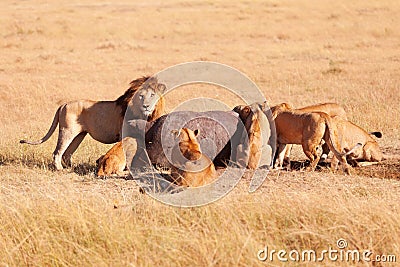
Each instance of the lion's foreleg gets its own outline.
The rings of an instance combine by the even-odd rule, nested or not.
[[[283,165],[284,158],[286,150],[286,144],[278,144],[278,147],[276,153],[277,156],[275,160],[274,168],[281,168]]]
[[[303,146],[303,150],[306,155],[309,159],[311,164],[310,165],[308,168],[309,171],[314,171],[319,161],[320,157],[320,156],[317,152],[317,148],[319,146],[313,143],[311,139],[308,143],[304,143]]]
[[[285,166],[288,166],[289,169],[291,169],[291,165],[290,158],[291,151],[293,147],[293,144],[287,144],[284,150],[285,150],[284,155],[283,162],[281,163]]]

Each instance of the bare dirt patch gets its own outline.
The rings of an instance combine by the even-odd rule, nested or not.
[[[384,179],[395,179],[400,180],[400,161],[398,160],[388,159],[390,160],[385,160],[374,165],[354,168],[355,174],[357,175],[371,177],[376,177]]]

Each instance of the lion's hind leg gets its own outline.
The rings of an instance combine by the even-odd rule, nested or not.
[[[332,171],[336,171],[338,168],[339,163],[341,164],[343,171],[346,174],[351,174],[351,168],[346,159],[346,154],[350,152],[345,153],[341,153],[341,148],[339,143],[337,142],[336,142],[334,147],[333,142],[332,140],[328,142],[328,146],[329,145],[331,151],[333,152],[334,156],[332,159],[331,164],[331,169]]]
[[[87,134],[87,132],[81,132],[76,136],[63,154],[62,159],[66,167],[70,167],[72,166],[71,161],[72,154],[74,153],[83,140]]]
[[[60,129],[59,130],[59,134],[56,148],[53,153],[53,157],[55,166],[57,170],[62,170],[63,168],[63,164],[62,157],[64,153],[68,148],[75,138],[79,133],[72,132],[70,129],[62,128]]]

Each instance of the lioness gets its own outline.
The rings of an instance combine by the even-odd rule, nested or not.
[[[347,120],[347,116],[346,112],[343,107],[336,103],[322,103],[301,108],[295,109],[290,105],[287,103],[282,103],[279,105],[284,105],[287,110],[292,110],[296,112],[323,112],[327,114],[332,117],[334,116],[338,116],[345,120]],[[292,148],[293,145],[289,144],[284,148],[285,152],[285,155],[283,161],[283,163],[288,163],[290,168],[290,156]],[[322,145],[322,155],[323,157],[327,157],[329,152],[329,148],[327,144],[326,143]]]
[[[347,163],[346,158],[347,153],[342,153],[342,148],[339,141],[334,124],[330,116],[323,112],[301,113],[291,111],[284,105],[278,105],[271,108],[276,128],[278,148],[278,163],[282,166],[285,144],[301,144],[306,155],[310,160],[311,164],[309,170],[314,171],[321,155],[317,154],[317,148],[323,139],[325,141],[334,155],[342,165],[343,169],[346,174],[350,174],[350,167]],[[350,153],[356,148],[354,148],[347,152]]]
[[[125,150],[129,149],[135,151],[137,150],[137,144],[135,138],[126,137],[116,144],[104,155],[99,158],[96,162],[98,167],[97,172],[97,176],[101,177],[102,176],[110,176],[114,174],[119,175],[125,175],[124,170],[126,166],[126,161]]]
[[[357,159],[358,160],[373,162],[378,162],[384,159],[383,155],[381,151],[377,142],[371,135],[374,135],[379,138],[383,135],[379,132],[367,133],[365,130],[351,122],[336,116],[333,120],[337,126],[338,130],[338,133],[341,138],[342,147],[345,151],[349,151],[355,143],[361,143],[362,145],[360,148],[353,150],[353,152],[348,155],[348,160],[350,160],[356,165],[358,165]],[[336,166],[337,162],[336,160],[332,164]]]
[[[245,127],[247,135],[246,138],[242,138],[241,144],[238,144],[236,160],[240,166],[246,166],[250,169],[255,169],[261,166],[269,166],[271,162],[271,151],[266,150],[271,147],[268,143],[267,136],[265,131],[269,128],[269,122],[267,116],[263,113],[264,104],[254,103],[248,106],[244,105],[237,106],[232,110],[238,113]]]
[[[171,169],[171,175],[173,178],[175,183],[181,186],[192,187],[204,186],[214,181],[217,175],[214,165],[208,157],[201,152],[200,146],[196,138],[199,133],[199,129],[193,131],[187,128],[182,128],[179,130],[173,130],[172,132],[179,140],[178,146],[175,146],[172,151],[172,161],[173,165]]]
[[[33,145],[37,145],[47,141],[59,124],[59,134],[56,148],[53,153],[53,157],[56,169],[59,170],[71,165],[71,157],[85,137],[88,133],[96,140],[103,143],[114,143],[121,140],[121,130],[124,117],[129,104],[129,114],[130,118],[146,119],[150,121],[155,119],[164,113],[164,99],[162,96],[166,88],[164,84],[159,84],[156,78],[143,77],[135,80],[130,83],[130,87],[124,94],[114,101],[100,101],[80,100],[67,103],[60,106],[55,114],[52,124],[48,132],[43,138],[38,141],[33,141],[21,140],[20,143],[25,143]]]

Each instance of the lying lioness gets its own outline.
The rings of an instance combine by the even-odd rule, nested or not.
[[[360,143],[363,145],[359,148],[354,150],[346,157],[350,160],[356,165],[359,163],[355,160],[360,160],[372,162],[378,162],[384,159],[383,155],[376,140],[371,136],[373,135],[381,139],[382,133],[378,132],[367,133],[365,130],[351,122],[336,116],[332,118],[334,122],[337,126],[338,131],[338,135],[341,136],[342,149],[348,152],[355,143]],[[335,160],[332,164],[336,165],[337,163]]]
[[[127,149],[135,151],[137,150],[137,143],[135,139],[126,136],[123,140],[115,144],[106,154],[102,156],[96,161],[97,165],[97,176],[101,177],[102,176],[110,176],[115,174],[120,176],[125,174],[124,170],[126,166],[126,158],[124,149],[127,150]]]
[[[275,123],[277,136],[278,156],[279,165],[282,165],[283,160],[285,144],[301,144],[306,155],[310,160],[311,164],[309,168],[311,171],[315,170],[317,164],[321,156],[317,152],[317,147],[320,146],[322,140],[325,141],[334,155],[342,165],[343,169],[346,174],[350,174],[350,167],[347,163],[346,158],[346,153],[341,153],[342,149],[334,127],[334,124],[330,116],[322,112],[302,113],[294,112],[288,109],[286,105],[278,105],[271,108],[272,113]]]
[[[192,187],[196,187],[206,185],[212,182],[217,176],[217,174],[214,165],[210,159],[201,152],[200,146],[196,138],[199,133],[199,129],[193,131],[187,128],[182,128],[179,130],[173,130],[172,132],[179,140],[179,145],[175,147],[172,152],[172,161],[173,165],[171,169],[171,175],[173,178],[175,183],[181,186]]]

